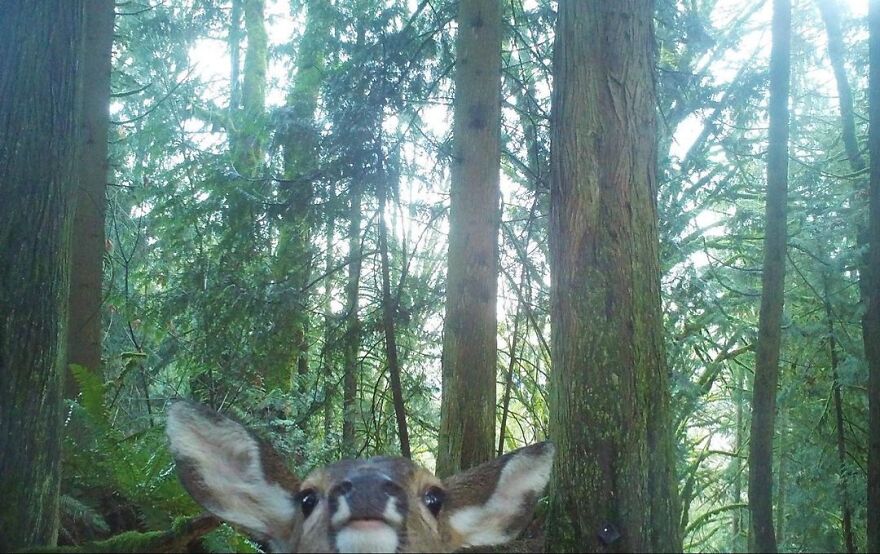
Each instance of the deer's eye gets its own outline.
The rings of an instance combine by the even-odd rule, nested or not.
[[[423,501],[425,505],[434,516],[437,517],[441,509],[446,498],[446,492],[439,487],[433,486],[426,490],[423,496]]]
[[[307,489],[299,493],[299,503],[305,519],[311,514],[318,503],[319,499],[317,492],[312,489]]]

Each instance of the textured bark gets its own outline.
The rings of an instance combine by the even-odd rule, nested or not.
[[[443,477],[492,459],[494,453],[496,393],[497,334],[497,294],[499,209],[501,40],[501,6],[499,0],[462,0],[459,4],[456,55],[452,174],[446,312],[443,337],[441,423],[438,445],[437,475]]]
[[[0,357],[0,496],[5,500],[0,508],[0,552],[41,544],[52,545],[57,540],[60,471],[62,387],[66,357],[65,338],[69,286],[68,265],[72,199],[75,192],[78,130],[78,82],[76,70],[84,33],[84,2],[75,0],[5,0],[0,3],[0,201]]]
[[[308,5],[308,18],[297,56],[297,74],[288,98],[284,126],[279,132],[284,154],[283,162],[284,178],[279,184],[279,198],[283,203],[274,271],[277,281],[284,286],[276,319],[277,331],[290,339],[288,350],[269,362],[277,366],[275,374],[305,375],[309,368],[309,343],[308,339],[309,317],[309,295],[307,287],[311,278],[314,253],[311,244],[312,229],[314,225],[313,201],[314,197],[314,181],[317,169],[319,135],[315,123],[315,115],[322,79],[327,36],[328,14],[329,7],[326,0],[312,0]]]
[[[114,26],[114,0],[94,0],[86,3],[86,28],[84,53],[81,65],[83,78],[83,111],[81,120],[79,180],[75,195],[74,215],[71,231],[70,297],[67,328],[68,364],[81,365],[101,374],[102,333],[101,316],[103,255],[105,250],[105,235],[104,231],[108,169],[108,141],[111,60]],[[65,373],[65,395],[72,399],[78,392],[78,385],[68,369]]]
[[[662,336],[656,195],[656,133],[652,18],[655,4],[650,1],[560,2],[556,34],[552,118],[550,238],[551,276],[552,367],[550,389],[550,435],[559,449],[552,479],[547,529],[547,550],[583,552],[680,551],[679,508],[674,471],[674,449],[668,403],[668,380]]]
[[[357,385],[361,325],[358,314],[359,284],[362,263],[361,248],[361,184],[355,179],[351,185],[350,197],[349,232],[349,271],[346,294],[345,335],[343,346],[343,414],[342,451],[345,458],[354,458],[357,453],[356,443]]]
[[[869,257],[864,277],[870,284],[863,324],[863,339],[869,370],[868,396],[869,402],[869,424],[867,490],[867,551],[872,552],[880,551],[880,0],[870,0],[869,5],[869,146],[870,172],[869,214],[868,231]]]
[[[773,521],[773,445],[781,336],[781,320],[783,311],[786,246],[786,229],[788,162],[791,14],[790,0],[774,0],[772,26],[772,45],[770,63],[769,131],[767,162],[767,188],[764,257],[762,279],[762,292],[756,353],[756,364],[753,391],[749,462],[749,495],[752,537],[755,550],[759,552],[777,552],[777,545]]]

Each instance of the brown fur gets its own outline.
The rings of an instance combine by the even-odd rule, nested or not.
[[[472,543],[487,540],[484,536],[468,537],[452,527],[452,517],[464,510],[469,510],[464,518],[480,532],[510,540],[529,523],[539,490],[525,490],[513,497],[502,494],[504,508],[497,511],[498,502],[487,504],[496,492],[504,468],[514,459],[524,460],[512,469],[514,480],[543,486],[541,479],[549,472],[553,449],[549,443],[542,443],[517,450],[490,462],[442,481],[410,460],[399,457],[377,457],[366,460],[344,460],[316,470],[301,481],[289,471],[277,453],[238,424],[197,404],[179,403],[169,413],[169,434],[180,477],[189,493],[209,511],[233,513],[228,519],[235,525],[235,510],[245,510],[242,521],[257,517],[270,536],[266,537],[275,551],[312,552],[335,552],[336,535],[343,527],[350,536],[357,520],[382,521],[398,535],[398,552],[450,552]],[[207,467],[221,467],[226,475],[230,466],[236,472],[240,466],[243,477],[240,483],[233,474],[236,488],[222,489],[226,479],[214,480],[222,490],[216,492],[209,489],[200,470]],[[251,495],[246,470],[253,457],[258,455],[263,479],[270,486],[254,486],[253,490],[273,495],[269,502]],[[435,517],[424,501],[426,492],[434,486],[445,492],[443,507]],[[311,514],[305,517],[300,505],[304,491],[313,491],[318,500]],[[289,506],[287,494],[273,484],[289,492],[289,501],[293,506],[292,519],[286,519],[261,506]],[[341,516],[335,523],[331,521],[339,506],[343,502],[351,520]],[[238,442],[236,448],[224,449],[223,438],[231,433]],[[186,449],[181,437],[197,442],[199,447]],[[385,518],[386,508],[401,516],[401,520]],[[234,456],[221,466],[212,466],[210,461]],[[224,489],[238,491],[232,500],[224,496]],[[353,491],[351,483],[358,483],[359,489]],[[485,511],[485,527],[480,519]]]

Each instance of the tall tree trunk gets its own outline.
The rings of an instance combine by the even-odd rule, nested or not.
[[[0,552],[38,545],[52,545],[58,540],[62,397],[69,284],[69,235],[77,171],[79,87],[77,68],[84,37],[84,2],[76,0],[41,1],[6,0],[0,8],[0,118],[0,311],[0,434],[0,494],[5,500],[0,508]]]
[[[762,289],[753,391],[750,452],[749,457],[749,496],[752,532],[755,550],[759,552],[777,552],[777,547],[772,514],[773,493],[772,462],[781,333],[781,322],[784,298],[788,161],[791,13],[791,0],[774,0],[772,26],[772,45],[770,61],[769,132],[767,162],[767,185],[765,241],[762,282]]]
[[[737,366],[734,399],[736,405],[735,418],[736,425],[734,450],[735,456],[732,462],[732,470],[734,482],[732,503],[739,504],[742,500],[742,473],[743,429],[743,370]],[[738,509],[733,511],[731,533],[732,537],[731,552],[743,551],[741,538],[742,530],[742,511]]]
[[[258,167],[262,164],[263,155],[262,142],[262,125],[265,115],[266,75],[268,60],[268,38],[265,25],[265,0],[243,0],[243,7],[247,44],[245,55],[243,81],[241,89],[241,109],[235,130],[233,132],[233,164],[238,173],[247,178],[254,178]]]
[[[452,174],[446,312],[443,337],[441,423],[438,445],[437,475],[447,476],[493,458],[495,431],[497,343],[497,295],[499,211],[501,41],[501,3],[496,0],[461,0],[459,4],[456,55]]]
[[[858,144],[855,122],[852,93],[844,66],[844,46],[837,4],[836,0],[817,0],[827,31],[829,59],[835,76],[838,93],[843,141],[846,154],[853,172],[862,172],[866,165]],[[837,444],[841,475],[840,483],[841,506],[844,531],[844,542],[848,552],[856,552],[852,530],[852,513],[849,502],[845,464],[846,455],[842,408],[842,392],[838,376],[838,355],[833,326],[832,310],[828,288],[828,274],[824,279],[825,308],[828,320],[832,369],[832,382],[837,428]],[[863,257],[860,261],[859,282],[860,300],[863,304],[870,295],[865,267],[868,257]],[[866,237],[863,217],[856,213],[856,242],[862,249]],[[855,181],[858,194],[862,192],[864,182],[860,179]],[[867,336],[868,330],[863,319],[862,324],[863,336]]]
[[[231,185],[228,200],[227,226],[230,234],[224,240],[230,243],[229,254],[220,265],[233,273],[239,271],[241,264],[251,259],[256,251],[257,215],[253,198],[262,188],[258,180],[258,174],[263,161],[263,138],[265,113],[266,74],[268,59],[267,49],[268,41],[264,16],[265,0],[242,0],[242,4],[247,40],[241,90],[241,106],[231,114],[232,127],[229,131],[229,142],[232,164],[239,177]]]
[[[334,342],[335,332],[334,334],[335,323],[333,319],[332,303],[334,254],[335,224],[335,218],[332,213],[328,213],[326,222],[325,235],[326,250],[324,258],[324,291],[322,307],[324,322],[322,357],[322,370],[325,382],[323,413],[324,446],[330,447],[333,427],[333,405],[336,393],[334,353],[336,348]]]
[[[274,272],[276,280],[284,287],[276,317],[276,325],[279,333],[292,339],[283,347],[287,350],[268,362],[278,367],[273,371],[277,379],[287,372],[292,382],[294,375],[306,375],[309,367],[309,343],[308,338],[309,318],[307,286],[311,278],[314,253],[310,242],[314,220],[313,208],[314,190],[313,182],[316,177],[319,135],[315,123],[315,114],[322,81],[327,36],[326,32],[329,7],[326,0],[313,0],[308,3],[308,14],[305,31],[300,42],[295,81],[287,100],[287,116],[283,128],[279,132],[284,149],[283,165],[284,177],[279,186],[279,197],[283,204]]]
[[[388,189],[398,190],[399,182],[399,174],[395,166],[390,172],[382,171],[380,175],[380,181],[377,185],[378,207],[378,244],[381,260],[383,324],[389,377],[398,432],[401,455],[407,458],[412,458],[411,453],[401,379],[401,370],[398,357],[395,329],[395,324],[397,313],[396,297],[391,295],[390,282],[390,268],[387,225],[385,217]],[[378,159],[382,160],[384,156],[380,148],[377,153]]]
[[[232,0],[231,10],[230,25],[228,36],[230,55],[231,74],[230,75],[230,94],[229,111],[230,117],[234,115],[240,107],[241,101],[240,66],[241,36],[241,18],[242,0]]]
[[[113,0],[94,0],[87,3],[85,17],[87,22],[81,67],[83,78],[83,100],[81,121],[79,179],[75,194],[75,205],[71,234],[74,239],[71,244],[70,293],[67,328],[67,363],[86,367],[100,374],[102,366],[101,356],[102,336],[101,316],[103,256],[105,251],[105,226],[106,190],[108,175],[108,139],[111,63],[111,54],[114,30],[114,13],[115,5]],[[65,371],[65,395],[69,398],[75,397],[79,388],[71,372]]]
[[[522,316],[522,311],[523,301],[519,299],[514,317],[514,321],[509,346],[509,355],[508,366],[505,373],[504,390],[502,398],[501,413],[501,418],[499,426],[499,435],[496,456],[501,456],[504,452],[504,447],[506,435],[507,422],[513,385],[513,375],[516,370],[517,362],[517,351],[519,347],[520,323]],[[525,267],[521,272],[520,284],[524,282]]]
[[[866,288],[869,292],[863,323],[863,341],[869,369],[868,397],[869,401],[869,424],[867,490],[867,551],[872,552],[880,551],[880,0],[870,0],[869,5],[869,137],[870,180],[868,236],[869,258],[865,277],[870,285]]]
[[[784,543],[785,539],[785,521],[786,491],[786,451],[785,447],[786,431],[784,422],[780,427],[779,436],[779,449],[777,477],[778,483],[776,498],[776,528],[775,532],[778,543]],[[779,421],[785,421],[781,417]]]
[[[828,43],[828,55],[835,77],[838,94],[844,148],[850,164],[854,172],[861,171],[866,167],[865,162],[858,145],[855,123],[852,92],[846,73],[844,63],[844,46],[839,15],[839,7],[836,0],[816,0],[826,27]]]
[[[351,184],[350,198],[349,231],[349,271],[346,294],[345,335],[343,347],[343,414],[342,451],[345,457],[353,458],[357,454],[355,428],[356,430],[357,405],[358,352],[360,344],[361,326],[358,314],[359,284],[362,262],[360,229],[361,225],[361,185],[358,181],[359,177],[355,177]]]
[[[660,297],[659,249],[656,198],[656,134],[653,45],[653,1],[560,2],[557,22],[552,121],[550,230],[552,354],[550,393],[550,435],[559,447],[552,482],[547,534],[548,551],[680,551],[679,510],[674,469],[674,444],[671,431]]]
[[[846,466],[846,450],[842,395],[838,369],[839,365],[839,357],[835,332],[833,314],[829,290],[829,276],[826,272],[823,276],[823,287],[824,303],[828,327],[830,359],[832,372],[832,391],[835,415],[835,425],[839,470],[839,478],[838,482],[843,526],[844,543],[847,552],[852,553],[856,552],[852,528],[852,511],[850,506],[848,488],[848,480]]]

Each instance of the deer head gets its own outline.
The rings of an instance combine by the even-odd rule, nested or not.
[[[513,540],[529,521],[536,501],[548,481],[552,465],[554,448],[548,441],[523,448],[442,481],[404,457],[377,457],[365,460],[344,460],[316,470],[302,481],[289,472],[278,454],[238,423],[200,405],[179,400],[168,409],[167,431],[180,478],[188,492],[205,508],[218,517],[241,528],[257,538],[268,541],[274,551],[289,552],[449,552],[463,547],[499,544]]]

